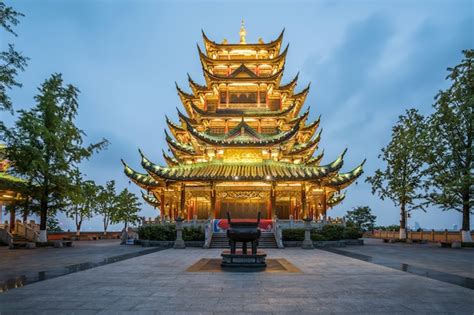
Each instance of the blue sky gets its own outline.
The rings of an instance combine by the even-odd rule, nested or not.
[[[177,121],[175,107],[181,106],[174,87],[174,80],[182,87],[187,88],[186,72],[200,83],[204,83],[195,43],[202,44],[201,28],[216,42],[226,38],[231,42],[237,42],[241,18],[245,20],[248,41],[256,41],[261,37],[266,41],[276,38],[282,29],[286,28],[284,41],[290,45],[283,81],[288,81],[299,71],[299,88],[304,88],[309,81],[313,85],[305,106],[311,106],[311,119],[321,114],[323,133],[320,148],[325,150],[325,161],[331,161],[348,146],[344,170],[350,170],[366,157],[365,173],[356,185],[349,187],[345,202],[331,211],[330,216],[342,216],[354,206],[369,205],[377,216],[377,224],[398,224],[399,212],[391,201],[382,201],[372,194],[364,179],[382,165],[377,158],[381,147],[388,143],[392,126],[405,109],[416,107],[423,113],[429,113],[437,90],[448,87],[446,67],[456,65],[462,59],[461,50],[474,47],[474,1],[204,1],[42,0],[6,1],[25,15],[17,29],[17,38],[1,32],[0,44],[3,51],[10,41],[30,59],[28,69],[18,77],[24,86],[10,92],[16,109],[31,107],[39,85],[54,72],[61,72],[66,82],[76,85],[81,91],[78,125],[86,131],[88,142],[99,141],[103,136],[111,142],[110,147],[83,164],[83,171],[91,178],[102,184],[114,178],[120,189],[127,187],[139,193],[123,174],[119,158],[123,158],[133,167],[139,171],[139,147],[154,161],[163,163],[160,151],[166,146],[163,132],[166,114]],[[453,224],[461,225],[461,215],[455,212],[444,212],[432,207],[427,213],[415,213],[411,218],[425,228],[452,228]],[[84,229],[97,230],[101,228],[100,218],[93,218]],[[156,211],[144,204],[143,215],[155,217]],[[11,124],[14,118],[5,113],[0,113],[4,121]],[[73,228],[72,222],[60,219],[65,228]]]

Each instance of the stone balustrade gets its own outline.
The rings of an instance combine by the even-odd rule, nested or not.
[[[407,238],[413,240],[422,240],[432,242],[456,242],[454,241],[462,242],[462,236],[460,231],[448,231],[447,229],[440,231],[431,230],[413,231],[407,231]],[[376,230],[374,231],[365,233],[364,237],[376,238],[387,239],[399,239],[399,231],[397,230],[384,231],[380,230]],[[471,232],[471,235],[474,239],[474,232]]]

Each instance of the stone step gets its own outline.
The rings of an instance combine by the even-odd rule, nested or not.
[[[261,236],[259,240],[259,248],[277,248],[277,245],[274,236],[274,234],[270,232],[266,232],[261,234]],[[210,248],[229,248],[229,245],[227,237],[225,233],[214,233],[211,241]],[[239,243],[238,242],[237,248],[241,248],[243,244]],[[250,247],[250,243],[249,242],[248,247],[249,248]]]
[[[36,247],[36,244],[37,243],[26,240],[28,241],[13,241],[10,245],[10,249],[14,249],[23,248],[31,249]]]

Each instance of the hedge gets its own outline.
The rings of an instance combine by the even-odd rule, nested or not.
[[[146,240],[161,241],[174,241],[176,238],[176,229],[174,224],[166,224],[162,225],[153,225],[141,226],[138,230],[138,234],[140,239]],[[200,227],[183,227],[183,241],[205,241],[205,236],[204,229]]]
[[[314,241],[334,241],[344,239],[357,239],[361,237],[362,233],[356,228],[350,227],[346,227],[335,225],[324,225],[321,230],[315,229],[311,229],[311,239]],[[304,234],[305,230],[302,228],[295,228],[291,229],[283,229],[282,234],[283,241],[304,241]]]

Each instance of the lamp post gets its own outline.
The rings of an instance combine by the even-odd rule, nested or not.
[[[308,217],[307,217],[303,219],[304,223],[305,236],[304,240],[302,244],[302,248],[305,249],[314,249],[314,247],[313,243],[311,239],[311,231],[312,227],[311,225],[312,219]]]
[[[174,249],[183,249],[185,248],[185,244],[183,239],[182,236],[182,232],[183,226],[182,228],[182,223],[184,220],[180,217],[178,216],[175,221],[176,223],[176,231],[177,235],[176,239],[174,243]]]

